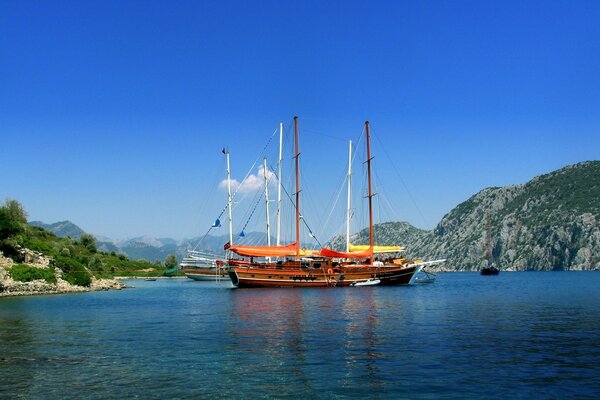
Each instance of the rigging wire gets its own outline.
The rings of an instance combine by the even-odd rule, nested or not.
[[[321,243],[318,239],[316,235],[315,235],[303,216],[301,216],[301,220],[304,225],[307,229],[310,235],[318,244],[318,245],[322,247]],[[282,190],[293,205],[294,201],[291,195],[285,187],[283,185]],[[275,172],[273,171],[272,170],[273,175],[277,176]]]
[[[264,192],[261,192],[261,194],[258,198],[251,212],[250,213],[250,217],[249,215],[248,219],[243,227],[241,232],[244,232],[246,228],[258,206],[258,205],[262,199]]]
[[[407,193],[411,201],[426,225],[429,226],[425,217],[421,210],[418,206],[415,200],[399,172],[391,157],[388,153],[385,145],[381,141],[377,135],[373,135],[379,143],[384,153],[388,159],[403,186]]]
[[[271,142],[273,138],[278,131],[278,129],[275,129],[271,136],[268,139],[260,154],[256,159],[252,165],[247,172],[243,180],[239,184],[234,191],[232,195],[232,202],[240,190],[240,189],[251,174],[255,167],[258,162],[265,153]],[[199,246],[213,229],[217,227],[211,226],[200,240],[193,249],[194,250]],[[230,204],[226,204],[216,219],[220,220],[223,215],[228,208]],[[242,199],[246,197],[245,195]],[[253,214],[253,210],[251,214]],[[234,205],[235,208],[235,202]]]

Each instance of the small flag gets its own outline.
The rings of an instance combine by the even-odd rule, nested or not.
[[[245,234],[243,230],[242,230],[239,236],[241,237],[245,237]]]
[[[225,147],[223,147],[222,152],[223,154],[227,154],[227,151]]]
[[[230,242],[227,242],[224,246],[224,250],[226,250],[230,248],[231,246]]]
[[[221,223],[219,218],[218,217],[212,226],[214,228],[216,228],[221,227]]]

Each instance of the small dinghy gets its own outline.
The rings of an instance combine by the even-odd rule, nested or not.
[[[429,272],[421,271],[414,279],[414,283],[418,283],[422,284],[427,283],[433,283],[435,280],[437,276],[436,274]]]
[[[364,281],[358,281],[351,284],[350,286],[367,286],[378,285],[380,282],[380,280],[376,278],[372,278]]]

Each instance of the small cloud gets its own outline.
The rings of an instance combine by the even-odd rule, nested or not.
[[[232,193],[236,191],[243,194],[251,193],[264,188],[264,184],[265,172],[263,166],[260,166],[256,175],[251,173],[242,183],[235,179],[231,179],[231,187]],[[270,182],[276,181],[273,172],[267,169],[267,177]],[[218,184],[219,189],[227,190],[227,180],[225,179]]]

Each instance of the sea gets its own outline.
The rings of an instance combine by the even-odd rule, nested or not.
[[[441,273],[434,283],[392,287],[273,289],[234,289],[229,282],[198,282],[187,279],[128,280],[129,289],[114,291],[27,297],[0,298],[0,399],[243,399],[272,398],[337,399],[353,398],[394,399],[571,399],[600,398],[600,272],[501,272],[499,276],[481,276],[475,273]]]

